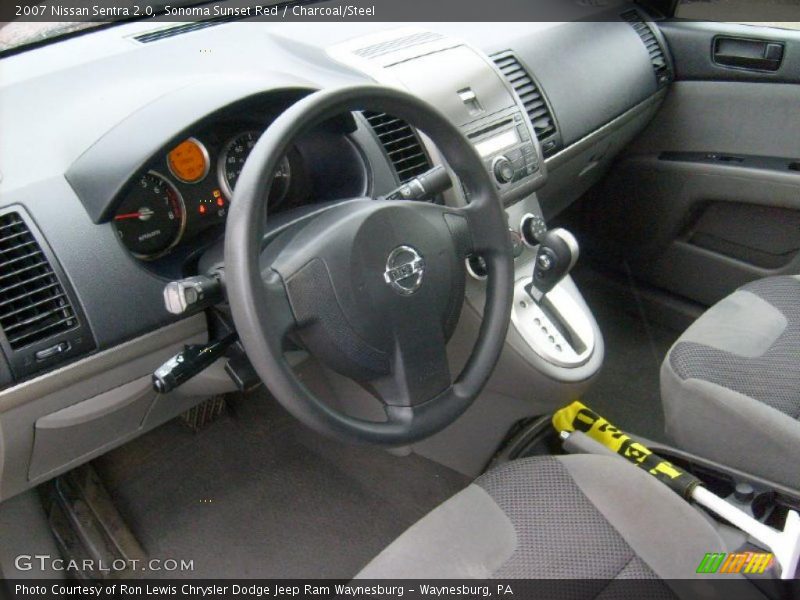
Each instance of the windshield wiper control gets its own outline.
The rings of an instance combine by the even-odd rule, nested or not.
[[[159,393],[164,394],[172,391],[211,365],[227,351],[229,347],[238,340],[238,336],[235,332],[227,335],[220,339],[205,345],[199,344],[185,346],[183,350],[167,361],[153,373],[152,380],[154,390]]]
[[[165,287],[163,291],[164,304],[168,312],[177,315],[184,315],[214,306],[224,300],[224,292],[221,278],[218,273],[207,275],[201,275],[170,282]]]
[[[527,287],[527,291],[533,300],[538,303],[549,292],[567,275],[577,262],[579,254],[579,245],[574,236],[568,231],[562,228],[556,228],[548,231],[541,236],[539,248],[535,259],[531,284]]]
[[[438,166],[406,182],[388,194],[384,196],[384,200],[422,200],[431,199],[450,188],[453,184],[445,166]]]

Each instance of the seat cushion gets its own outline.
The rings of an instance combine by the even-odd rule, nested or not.
[[[711,308],[682,335],[670,350],[662,366],[661,385],[667,432],[679,447],[741,470],[800,490],[800,470],[796,466],[800,457],[800,280],[796,277],[772,277],[748,284]]]
[[[479,478],[474,484],[424,517],[365,567],[358,577],[363,579],[394,578],[475,578],[629,579],[692,578],[705,553],[726,551],[717,531],[697,511],[650,475],[616,457],[585,455],[559,457],[541,457],[515,460]]]

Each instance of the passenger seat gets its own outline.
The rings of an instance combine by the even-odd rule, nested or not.
[[[767,278],[747,284],[709,309],[680,337],[667,354],[661,369],[661,389],[667,433],[679,447],[723,464],[800,490],[800,275]]]

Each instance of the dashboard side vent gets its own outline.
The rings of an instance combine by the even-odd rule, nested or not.
[[[622,13],[621,17],[630,24],[642,41],[649,55],[652,67],[656,76],[657,84],[661,86],[669,82],[672,77],[669,66],[667,62],[664,49],[651,28],[639,12],[633,9]]]
[[[364,115],[378,138],[394,168],[399,180],[403,183],[433,168],[417,134],[406,122],[387,114],[368,111],[364,111]]]
[[[512,52],[504,52],[492,56],[492,59],[500,71],[516,92],[523,104],[529,116],[545,157],[552,156],[560,147],[560,139],[556,122],[551,109],[541,87],[526,70]]]
[[[222,18],[214,19],[181,24],[174,26],[156,30],[133,36],[133,39],[143,44],[155,42],[164,39],[218,25],[228,21],[230,19]]]
[[[0,215],[0,331],[4,335],[11,350],[16,350],[70,330],[80,325],[77,316],[58,278],[41,247],[26,223],[16,211]]]

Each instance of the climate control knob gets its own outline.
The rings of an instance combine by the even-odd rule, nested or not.
[[[514,180],[515,172],[512,162],[507,157],[503,156],[499,156],[494,159],[492,166],[493,166],[493,173],[496,180],[501,184],[509,183]]]

